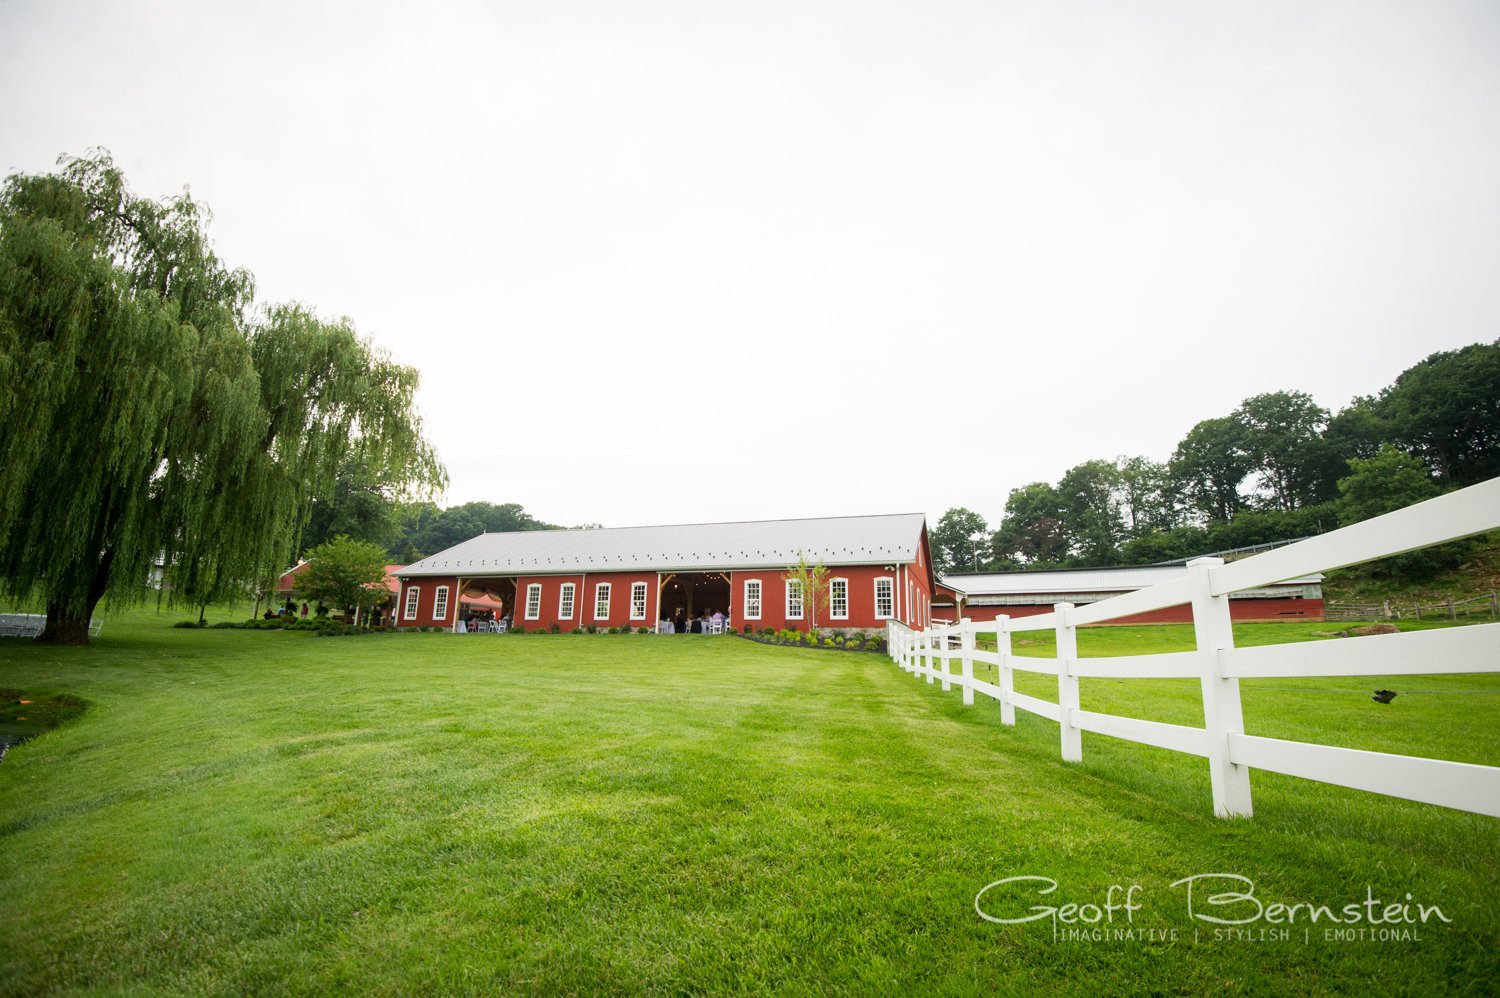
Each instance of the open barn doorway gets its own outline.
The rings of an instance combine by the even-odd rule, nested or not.
[[[669,573],[662,579],[660,605],[662,618],[674,621],[679,634],[689,629],[692,620],[719,613],[729,618],[731,588],[728,574],[721,572],[694,573],[693,572]]]
[[[511,578],[479,578],[465,583],[463,591],[463,597],[477,598],[482,596],[501,604],[499,617],[514,620],[516,588],[515,580]]]

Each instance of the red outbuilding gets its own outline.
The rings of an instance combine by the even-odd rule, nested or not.
[[[992,621],[1002,614],[1017,617],[1051,612],[1055,603],[1087,604],[1186,577],[1186,565],[1172,565],[946,575],[940,577],[934,601],[934,618],[952,622],[963,616],[976,621]],[[1316,574],[1286,580],[1271,586],[1231,594],[1229,607],[1233,621],[1323,620],[1322,574]],[[1112,624],[1182,623],[1192,621],[1191,606],[1183,604],[1106,622]]]
[[[924,514],[888,515],[554,531],[486,533],[397,571],[402,588],[397,625],[456,627],[460,601],[486,597],[499,603],[505,617],[526,630],[623,627],[663,629],[705,614],[720,613],[732,627],[809,629],[832,632],[880,630],[890,618],[920,627],[929,623],[935,587]],[[812,605],[784,575],[800,558],[830,570],[814,622]]]

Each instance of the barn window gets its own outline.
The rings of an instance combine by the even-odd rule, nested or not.
[[[530,584],[527,588],[527,596],[525,612],[525,620],[538,620],[540,615],[541,593],[542,588],[541,584]]]
[[[648,585],[643,582],[637,582],[632,585],[631,607],[630,618],[634,620],[642,620],[646,619]]]
[[[877,619],[889,619],[894,616],[894,582],[892,578],[884,577],[875,579],[875,607]]]
[[[789,579],[786,583],[787,619],[798,620],[803,619],[803,603],[801,585],[800,581]]]
[[[404,615],[405,620],[412,620],[416,619],[417,615],[420,587],[413,586],[407,588]]]
[[[596,587],[595,604],[595,620],[607,620],[610,612],[610,603],[611,583],[598,583]]]
[[[745,584],[744,615],[747,620],[761,620],[761,580],[747,580]]]
[[[435,591],[435,599],[433,613],[433,619],[440,620],[446,620],[449,589],[447,586],[438,586]]]
[[[575,592],[575,584],[567,583],[560,586],[559,613],[559,619],[566,620],[571,620],[573,615]]]
[[[832,619],[848,619],[848,579],[831,579],[830,584],[830,615]]]

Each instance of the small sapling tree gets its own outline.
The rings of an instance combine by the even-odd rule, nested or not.
[[[800,550],[797,565],[788,567],[781,577],[786,581],[794,585],[800,590],[805,615],[809,625],[808,634],[814,633],[816,626],[816,617],[819,606],[827,607],[828,603],[827,581],[830,571],[820,562],[815,565],[810,565]]]

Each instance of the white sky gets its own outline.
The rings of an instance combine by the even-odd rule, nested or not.
[[[907,511],[969,506],[997,522],[1008,490],[1095,457],[1143,453],[1163,460],[1189,427],[1265,390],[1302,389],[1335,410],[1431,352],[1500,336],[1500,6],[1490,2],[1355,3],[549,2],[499,4],[0,2],[0,169],[47,171],[58,153],[107,146],[139,192],[165,195],[186,184],[215,210],[215,245],[228,262],[254,271],[265,300],[299,299],[355,322],[423,375],[422,410],[453,477],[448,501],[515,501],[552,523],[632,524]]]

